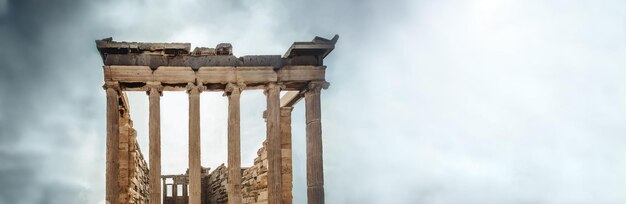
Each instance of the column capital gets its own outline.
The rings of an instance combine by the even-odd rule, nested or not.
[[[280,115],[283,116],[290,116],[293,109],[293,107],[281,107],[280,110]]]
[[[281,90],[285,88],[285,85],[283,83],[279,82],[278,83],[274,82],[269,82],[271,83],[266,84],[264,88],[264,94],[267,96],[269,92],[274,91],[280,92]]]
[[[312,93],[315,94],[319,94],[322,88],[323,89],[327,89],[330,85],[331,84],[325,81],[312,81],[308,83],[307,88],[304,92],[306,94]]]
[[[102,86],[104,90],[107,90],[112,89],[114,91],[119,92],[117,93],[121,92],[121,88],[120,87],[119,82],[115,81],[106,81],[104,85]]]
[[[160,82],[147,82],[145,86],[143,87],[147,94],[149,95],[153,94],[157,94],[162,97],[163,87]]]
[[[241,82],[236,84],[232,83],[228,83],[225,88],[223,96],[238,95],[246,88],[246,84]]]
[[[206,88],[202,85],[197,85],[193,83],[188,83],[186,87],[188,95],[189,94],[198,94],[205,90]]]

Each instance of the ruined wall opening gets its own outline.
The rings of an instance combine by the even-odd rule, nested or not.
[[[182,184],[178,184],[177,187],[177,196],[184,196],[183,191],[183,186]]]
[[[169,197],[173,197],[173,190],[172,185],[167,185],[167,195],[165,196]]]

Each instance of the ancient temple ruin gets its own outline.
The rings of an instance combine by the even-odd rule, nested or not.
[[[113,204],[137,203],[164,204],[245,203],[292,204],[291,131],[291,110],[304,97],[306,109],[306,143],[307,199],[310,204],[324,203],[324,189],[320,95],[321,90],[329,87],[325,79],[324,58],[333,50],[338,39],[336,34],[331,40],[316,36],[311,42],[294,42],[284,55],[261,55],[234,57],[231,44],[225,43],[218,44],[215,48],[198,47],[192,50],[190,43],[155,43],[115,42],[111,38],[95,41],[102,58],[107,103],[106,168],[106,202]],[[189,160],[188,171],[179,175],[161,175],[160,97],[163,91],[187,91],[189,98]],[[212,170],[200,166],[200,93],[213,91],[223,93],[228,99],[228,151],[227,166],[222,165]],[[240,146],[240,93],[246,90],[264,90],[267,106],[264,116],[266,123],[266,140],[258,153],[253,166],[242,168]],[[149,99],[149,163],[145,161],[137,143],[136,132],[133,128],[125,91],[145,91]]]

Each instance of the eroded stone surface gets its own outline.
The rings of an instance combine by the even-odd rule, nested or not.
[[[333,50],[339,36],[329,39],[317,37],[310,42],[295,42],[284,55],[257,55],[234,57],[232,44],[220,43],[214,48],[199,47],[191,51],[190,43],[157,43],[115,42],[111,38],[95,41],[105,65],[104,69],[105,89],[107,93],[107,166],[106,198],[109,203],[148,203],[156,198],[163,198],[163,204],[184,204],[229,203],[229,197],[242,199],[230,199],[231,204],[247,203],[292,204],[291,109],[301,98],[306,98],[307,144],[307,168],[308,204],[324,204],[322,145],[320,114],[320,89],[326,88],[324,58]],[[163,91],[177,91],[186,90],[189,94],[189,168],[185,174],[160,176],[160,108],[159,101]],[[200,167],[200,127],[199,98],[201,91],[224,91],[231,100],[229,107],[229,165],[236,169],[229,169],[223,164],[210,173],[208,168]],[[239,127],[239,93],[249,89],[265,89],[267,96],[267,138],[258,152],[253,167],[240,168]],[[149,91],[150,101],[150,149],[152,176],[138,145],[124,91]],[[290,91],[284,97],[279,97],[281,91]],[[152,188],[149,183],[150,177],[152,181]],[[229,174],[232,179],[229,185]],[[163,179],[159,186],[159,178]],[[238,88],[234,91],[235,83]]]

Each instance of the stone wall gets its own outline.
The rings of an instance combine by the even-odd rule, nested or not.
[[[267,150],[266,152],[267,141],[264,141],[262,147],[257,152],[257,156],[254,161],[254,165],[243,170],[242,184],[243,202],[245,204],[268,204],[268,179],[267,175],[268,169]],[[281,167],[283,195],[282,194],[284,204],[292,204],[292,178],[291,139],[289,134],[287,138],[285,133],[281,133]],[[282,129],[286,132],[290,132],[290,129]],[[285,123],[281,117],[281,123]],[[287,124],[290,124],[290,119]]]
[[[248,168],[243,170],[242,184],[243,190],[242,189],[243,197],[243,203],[250,204],[266,204],[268,197],[267,184],[268,186],[267,174],[268,168],[267,153],[265,147],[267,142],[264,142],[262,147],[257,151],[257,158],[255,158],[253,167]]]
[[[242,191],[244,204],[268,204],[268,181],[267,179],[268,165],[266,148],[267,142],[264,142],[262,147],[257,152],[257,156],[254,161],[254,166],[247,168],[242,168]],[[228,169],[223,163],[209,174],[209,168],[203,168],[202,179],[201,203],[206,204],[226,204],[228,200],[227,189]],[[290,204],[292,199],[291,152],[291,140],[282,138],[282,168],[283,198],[283,203]],[[180,176],[186,178],[187,174]],[[147,179],[144,185],[147,186]],[[147,171],[143,173],[147,176]],[[164,200],[169,201],[167,197]]]
[[[218,167],[206,177],[206,181],[202,188],[206,190],[206,199],[208,204],[226,204],[228,199],[227,190],[227,179],[228,175],[226,166],[223,164]]]
[[[136,138],[137,136],[136,131],[133,127],[133,122],[130,118],[129,111],[125,94],[122,97],[123,104],[120,108],[120,124],[119,157],[120,167],[118,184],[120,185],[120,193],[118,198],[120,203],[143,204],[148,204],[149,189],[148,166],[141,152]]]
[[[244,204],[268,204],[268,164],[266,147],[268,142],[264,141],[262,146],[257,152],[257,157],[255,158],[253,166],[246,168],[242,168],[242,191]],[[201,203],[206,204],[224,204],[228,202],[227,187],[227,178],[228,180],[227,167],[223,164],[214,170],[210,174],[206,175],[209,169],[203,169],[201,199]],[[282,196],[284,204],[292,204],[292,182],[291,131],[290,124],[292,120],[283,118],[281,120],[281,167],[283,194]],[[289,116],[291,109],[280,112],[282,116]]]

